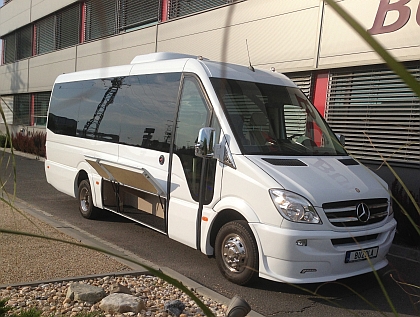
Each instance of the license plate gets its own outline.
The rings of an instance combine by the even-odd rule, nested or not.
[[[374,248],[360,249],[361,250],[348,251],[346,252],[345,263],[349,263],[354,262],[366,260],[367,258],[371,259],[372,258],[376,258],[378,254],[378,251],[379,247],[372,247]]]

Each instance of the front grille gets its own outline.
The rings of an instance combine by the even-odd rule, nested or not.
[[[336,202],[332,202],[323,204],[322,206],[327,217],[332,225],[339,227],[348,227],[363,226],[372,224],[377,223],[383,220],[387,217],[388,213],[388,200],[385,198],[379,198],[377,199],[355,200],[350,201]],[[361,204],[363,203],[368,206],[370,213],[370,218],[366,221],[361,217],[363,221],[359,220],[356,209],[359,204]]]

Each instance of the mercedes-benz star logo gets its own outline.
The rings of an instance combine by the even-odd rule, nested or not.
[[[370,217],[370,210],[368,206],[364,203],[361,203],[357,205],[356,209],[356,213],[357,217],[360,222],[365,223],[369,221]]]

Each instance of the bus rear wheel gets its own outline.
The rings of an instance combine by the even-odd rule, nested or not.
[[[98,213],[97,209],[93,204],[92,193],[89,181],[87,180],[82,180],[79,185],[78,189],[79,209],[80,212],[83,217],[89,219],[94,219],[96,218]]]
[[[258,248],[251,230],[246,221],[239,220],[227,223],[220,229],[216,237],[215,246],[215,256],[218,267],[224,277],[235,284],[242,285],[250,284],[252,282],[258,277]]]

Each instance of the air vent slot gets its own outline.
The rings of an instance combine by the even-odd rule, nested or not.
[[[351,158],[347,159],[338,159],[338,161],[339,161],[343,164],[347,166],[358,165],[359,165],[359,163],[353,159]]]
[[[299,160],[295,159],[279,159],[263,158],[263,160],[273,165],[280,166],[307,166],[305,163]]]
[[[331,239],[331,241],[334,246],[339,245],[360,244],[364,242],[368,242],[374,240],[375,240],[378,238],[378,234],[371,234],[373,235],[360,236],[356,237],[344,238],[335,239]]]

